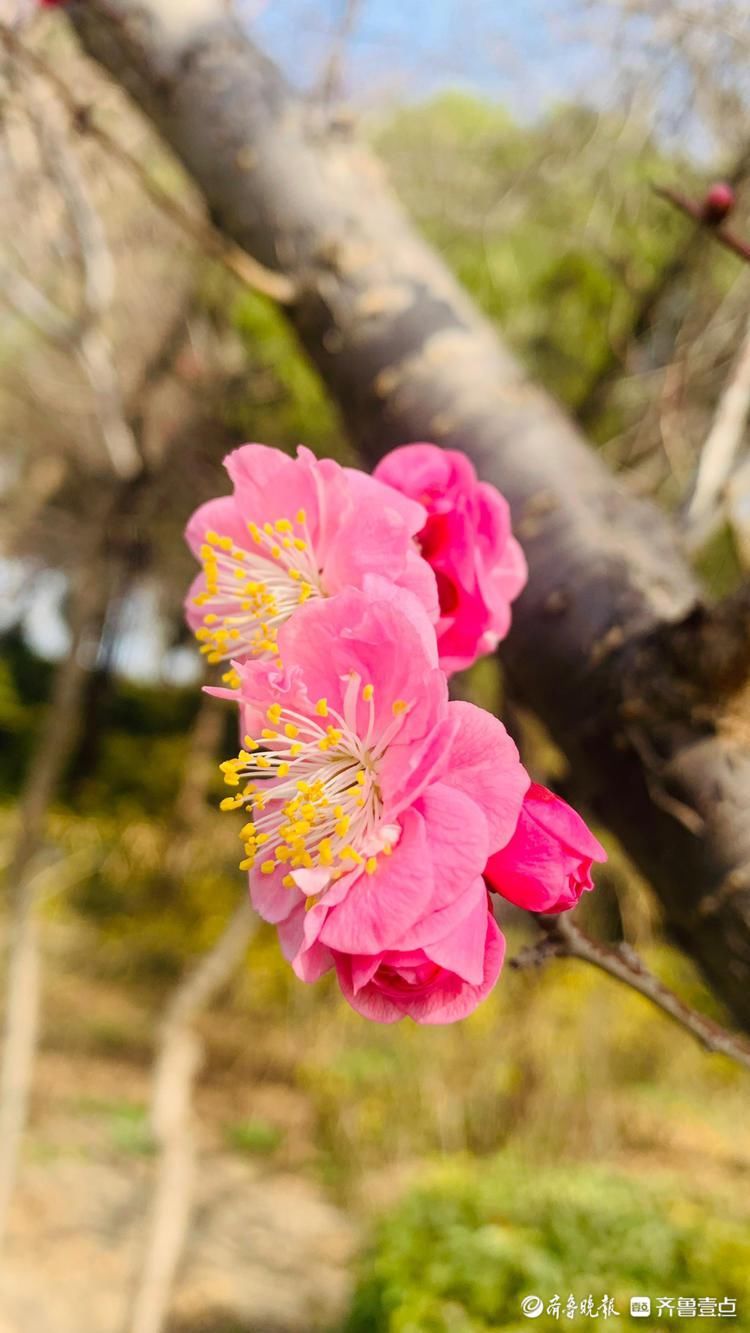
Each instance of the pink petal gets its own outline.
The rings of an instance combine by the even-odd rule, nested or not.
[[[238,509],[233,496],[224,496],[209,501],[199,507],[191,516],[185,530],[185,538],[194,555],[199,556],[201,546],[206,542],[206,532],[213,530],[220,535],[229,536],[235,544],[247,549],[248,533],[245,519]]]
[[[484,973],[481,983],[475,986],[464,983],[457,992],[447,986],[444,997],[438,992],[428,997],[423,1005],[415,1005],[410,1012],[410,1016],[419,1023],[430,1025],[446,1024],[460,1020],[476,1009],[494,987],[502,967],[505,951],[505,939],[491,914],[488,910],[485,950]]]
[[[485,971],[485,952],[487,929],[487,895],[481,878],[475,888],[473,907],[456,926],[441,938],[423,946],[426,954],[431,960],[466,981],[475,985],[481,985]]]
[[[264,875],[254,868],[249,873],[250,896],[253,907],[264,920],[273,924],[277,924],[287,919],[300,901],[300,894],[298,890],[285,887],[282,883],[283,872],[277,868],[272,875]]]
[[[336,535],[327,554],[323,575],[326,588],[331,595],[346,587],[361,587],[363,578],[367,573],[376,572],[389,579],[398,578],[404,571],[411,540],[408,530],[396,509],[372,510],[365,508],[352,510],[340,519]]]
[[[451,749],[449,764],[441,782],[464,792],[480,806],[487,820],[490,849],[496,849],[506,844],[514,832],[530,780],[520,761],[517,748],[500,721],[486,711],[466,702],[459,701],[449,704],[450,713],[459,717],[460,725]]]
[[[533,783],[529,789],[524,804],[524,809],[530,818],[551,836],[582,856],[586,856],[597,862],[607,862],[607,853],[578,812],[560,797],[540,784]]]
[[[392,820],[408,805],[413,804],[429,785],[439,780],[446,770],[452,745],[458,725],[458,719],[450,714],[429,732],[425,740],[419,743],[394,743],[388,749],[379,767],[379,780],[388,819]]]
[[[434,867],[435,886],[430,902],[431,909],[436,910],[449,904],[465,891],[466,887],[482,875],[489,852],[489,845],[487,821],[480,805],[471,796],[443,781],[429,787],[422,795],[417,806],[424,820],[430,857]]]
[[[382,994],[373,986],[365,986],[356,991],[352,979],[352,960],[350,955],[334,955],[337,976],[343,996],[354,1010],[371,1021],[388,1024],[400,1021],[405,1015],[392,1001]]]
[[[363,873],[354,882],[344,901],[329,911],[318,938],[328,946],[343,953],[372,955],[397,946],[402,935],[429,907],[434,889],[432,863],[427,842],[425,822],[415,811],[407,810],[401,819],[402,837],[390,856],[380,855],[375,873],[371,875]]]
[[[371,508],[375,510],[393,509],[407,529],[410,536],[415,536],[422,528],[427,518],[427,513],[423,505],[412,499],[399,488],[393,488],[375,475],[370,476],[358,469],[345,468],[344,472],[357,508],[361,511]]]
[[[278,639],[281,659],[297,664],[312,699],[326,697],[331,707],[343,712],[346,689],[352,672],[358,673],[363,684],[374,684],[375,738],[393,726],[392,704],[399,698],[416,705],[403,716],[400,730],[405,734],[423,735],[447,708],[445,683],[438,671],[434,634],[424,612],[408,594],[381,583],[368,586],[368,594],[351,588],[326,601],[309,602],[280,629]],[[357,723],[364,730],[368,726],[369,710],[360,700]]]
[[[487,907],[487,891],[484,880],[474,879],[467,884],[464,890],[443,906],[427,913],[402,933],[399,943],[399,947],[406,950],[423,949],[428,953],[434,941],[443,939],[453,931],[459,929],[465,918],[469,915],[478,911],[480,905],[483,912]]]

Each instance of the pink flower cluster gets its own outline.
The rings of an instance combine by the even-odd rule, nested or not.
[[[300,446],[296,458],[256,443],[238,448],[226,461],[234,493],[199,507],[187,526],[187,540],[202,566],[187,598],[186,615],[210,663],[228,663],[219,693],[240,705],[242,749],[221,766],[230,792],[221,807],[245,812],[242,836],[253,904],[264,919],[277,925],[282,950],[298,976],[307,983],[334,969],[345,999],[363,1016],[386,1023],[408,1016],[421,1023],[445,1023],[464,1017],[489,993],[502,967],[505,942],[492,912],[490,890],[534,911],[567,910],[591,884],[590,867],[605,854],[577,814],[551,793],[531,782],[502,723],[481,708],[449,700],[447,675],[493,649],[510,627],[510,606],[527,577],[523,555],[510,530],[508,505],[495,489],[479,481],[466,457],[423,443],[397,449],[383,460],[373,477],[316,457]]]

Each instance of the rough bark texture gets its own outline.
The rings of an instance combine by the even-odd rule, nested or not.
[[[750,740],[711,704],[711,673],[701,671],[712,632],[671,524],[656,508],[627,496],[558,407],[527,378],[436,257],[409,226],[370,155],[291,92],[277,69],[258,51],[218,0],[88,0],[70,5],[69,13],[86,48],[130,91],[203,191],[214,222],[260,262],[290,275],[299,293],[289,312],[303,343],[339,402],[354,439],[372,461],[394,444],[422,438],[461,448],[510,499],[532,571],[504,655],[517,694],[542,717],[569,758],[585,795],[655,886],[673,936],[692,954],[739,1021],[750,1027]]]

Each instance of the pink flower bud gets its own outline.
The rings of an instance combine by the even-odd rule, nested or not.
[[[556,913],[568,910],[576,905],[582,894],[594,887],[591,872],[592,862],[606,862],[606,853],[578,813],[559,797],[539,784],[532,783],[525,796],[522,810],[514,835],[506,845],[489,859],[484,874],[489,888],[516,905],[533,912]]]
[[[716,182],[709,188],[703,200],[702,211],[704,221],[708,224],[714,226],[719,225],[728,216],[735,206],[736,202],[735,192],[729,184],[722,182]]]

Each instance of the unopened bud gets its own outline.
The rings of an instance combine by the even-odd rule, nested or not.
[[[734,190],[729,184],[722,182],[716,182],[709,188],[704,198],[702,208],[703,220],[708,224],[714,226],[719,225],[728,216],[735,206],[736,202],[736,196]]]

